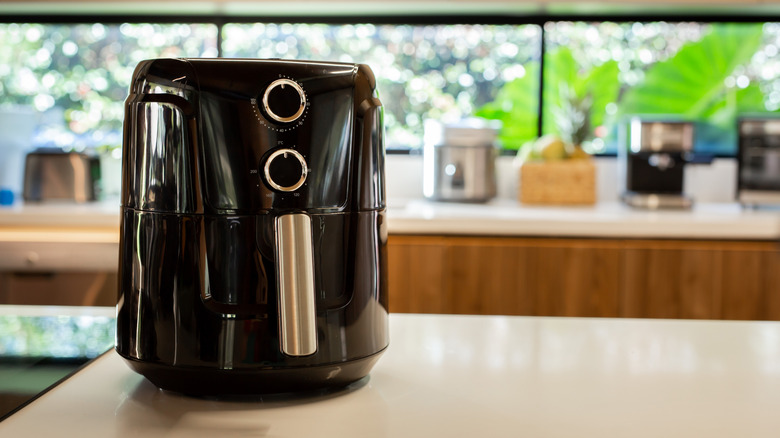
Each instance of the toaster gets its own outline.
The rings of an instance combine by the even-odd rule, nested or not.
[[[96,200],[101,175],[99,158],[81,153],[71,152],[39,150],[28,153],[25,159],[23,186],[23,200],[28,201],[67,201],[81,203]]]

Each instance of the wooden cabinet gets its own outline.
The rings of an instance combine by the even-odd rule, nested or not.
[[[414,313],[450,313],[443,285],[445,276],[445,265],[446,239],[433,237],[407,239],[403,238],[391,237],[388,244],[388,278],[389,298],[395,302],[390,305],[390,310],[395,312]]]
[[[780,320],[780,253],[776,242],[759,242],[608,239],[506,238],[445,236],[412,236],[394,235],[389,238],[389,291],[391,312],[572,316],[735,319],[765,319]]]
[[[717,317],[720,306],[720,296],[718,274],[721,269],[719,250],[672,243],[667,245],[651,242],[630,242],[623,251],[622,278],[620,316],[633,317],[678,318],[693,318],[704,319]]]
[[[623,257],[623,274],[620,316],[637,317],[715,319],[780,320],[780,246],[775,242],[744,242],[648,241],[626,241]]]
[[[780,320],[780,251],[776,245],[725,252],[722,256],[722,273],[721,277],[722,297],[722,318],[727,319],[745,319]]]
[[[572,316],[614,316],[618,309],[619,278],[615,273],[619,270],[620,248],[615,242],[604,241],[501,238],[391,236],[389,240],[389,270],[390,310],[398,312]]]

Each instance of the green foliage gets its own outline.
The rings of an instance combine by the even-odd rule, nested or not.
[[[28,105],[41,112],[56,108],[63,109],[61,124],[67,125],[67,131],[78,134],[99,130],[114,131],[121,129],[124,112],[123,104],[128,91],[133,70],[140,60],[157,57],[202,56],[216,56],[216,26],[196,24],[124,24],[120,25],[86,24],[68,25],[25,23],[0,24],[0,105]]]
[[[0,355],[7,356],[38,357],[94,357],[108,350],[114,342],[115,322],[114,318],[104,317],[76,316],[42,316],[38,317],[5,315],[0,317]]]
[[[764,62],[753,56],[771,44],[778,46],[776,32],[761,24],[629,23],[559,23],[547,34],[549,51],[544,54],[544,101],[542,134],[555,134],[578,143],[594,137],[599,127],[609,127],[621,116],[637,114],[674,114],[691,120],[704,120],[722,130],[733,130],[735,116],[747,112],[765,112],[771,97],[780,88],[749,65]],[[451,120],[474,115],[504,122],[500,138],[506,148],[517,149],[537,135],[539,93],[538,26],[449,25],[429,26],[242,23],[223,25],[223,50],[226,57],[275,57],[364,62],[374,67],[385,106],[389,143],[407,147],[420,146],[424,119]],[[120,130],[123,116],[123,103],[134,66],[142,59],[165,56],[212,56],[216,54],[216,25],[167,24],[75,25],[0,23],[0,105],[24,104],[42,112],[59,107],[66,130],[75,134]]]
[[[769,89],[754,65],[754,56],[772,42],[763,24],[713,24],[700,27],[702,35],[686,36],[691,39],[674,42],[651,39],[648,46],[640,46],[638,33],[644,29],[626,26],[622,33],[627,39],[622,41],[610,40],[610,45],[601,46],[597,53],[590,53],[581,33],[567,35],[545,54],[542,134],[555,134],[576,144],[595,136],[596,129],[603,126],[598,135],[605,135],[617,121],[626,116],[655,114],[702,122],[706,125],[696,136],[711,145],[733,143],[735,120],[740,113],[766,112]],[[533,123],[520,104],[537,94],[530,77],[523,81],[505,85],[496,101],[483,107],[477,114],[510,123],[502,136],[505,143],[513,148],[529,139],[529,129],[519,130],[512,124]],[[606,53],[615,59],[602,62]],[[518,102],[517,109],[512,105],[511,98]],[[615,33],[615,25],[609,25],[610,32]]]
[[[761,46],[763,32],[761,24],[725,24],[711,26],[710,31],[701,40],[685,45],[671,58],[654,64],[647,70],[644,81],[637,86],[627,89],[619,107],[621,114],[675,114],[690,120],[707,120],[723,125],[732,124],[737,113],[747,111],[765,111],[763,94],[755,83],[743,89],[727,85],[727,78],[733,74],[737,68],[746,64]]]
[[[516,150],[520,148],[524,143],[535,138],[537,133],[538,114],[537,110],[538,106],[538,79],[539,62],[531,62],[526,67],[526,74],[507,83],[498,91],[495,100],[483,106],[476,111],[475,115],[483,118],[502,121],[502,127],[499,138],[504,148]]]
[[[545,54],[544,90],[545,104],[543,111],[543,134],[556,134],[578,145],[593,135],[594,128],[603,124],[607,119],[607,106],[617,100],[620,85],[618,81],[618,65],[616,61],[611,60],[585,71],[576,61],[571,50],[566,47],[560,47]]]
[[[616,101],[620,87],[617,62],[610,60],[585,72],[578,65],[571,51],[567,48],[562,47],[545,54],[543,126],[543,133],[559,135],[568,140],[578,144],[593,134],[593,129],[607,121],[607,106]],[[527,75],[508,83],[498,92],[496,100],[480,108],[475,115],[486,118],[501,120],[504,124],[500,137],[505,148],[517,149],[537,136],[538,76],[539,66],[538,62],[532,62],[526,65]]]
[[[592,69],[583,82],[585,88],[585,92],[593,96],[593,104],[591,112],[591,121],[592,127],[597,127],[608,123],[609,119],[607,107],[611,104],[613,104],[617,101],[620,89],[620,83],[618,79],[619,70],[617,61],[612,60]]]
[[[488,102],[507,99],[496,94],[501,85],[512,81],[529,61],[538,55],[539,27],[532,25],[428,25],[424,26],[360,24],[356,25],[248,23],[231,23],[224,26],[223,57],[274,57],[367,63],[375,72],[384,107],[386,138],[389,147],[422,147],[424,120],[452,121],[472,116],[477,108]],[[536,111],[535,105],[511,90],[518,84],[509,86],[508,93],[520,99],[516,105],[525,114]],[[526,74],[526,80],[535,83],[538,76]]]

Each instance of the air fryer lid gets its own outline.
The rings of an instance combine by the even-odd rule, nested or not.
[[[359,198],[373,194],[354,190],[360,156],[355,150],[365,124],[377,116],[378,100],[372,99],[373,77],[368,69],[354,64],[320,63],[273,60],[214,60],[204,59],[162,60],[145,61],[138,67],[128,106],[129,118],[137,120],[156,119],[180,128],[165,131],[181,134],[183,147],[171,151],[171,139],[157,136],[155,130],[142,130],[143,123],[128,123],[137,132],[125,135],[146,136],[147,150],[166,151],[156,156],[132,150],[137,168],[165,174],[133,176],[130,189],[131,198],[123,201],[126,206],[154,211],[187,212],[205,211],[252,214],[277,209],[313,211],[340,211],[384,205],[384,200]]]

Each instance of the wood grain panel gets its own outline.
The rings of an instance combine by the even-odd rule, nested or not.
[[[25,305],[95,306],[116,306],[117,288],[117,277],[116,273],[100,272],[75,272],[41,273],[27,272],[25,273],[0,273],[0,304]]]
[[[388,288],[389,308],[390,312],[417,313],[447,313],[445,297],[442,292],[442,282],[445,265],[446,246],[443,238],[430,237],[424,238],[409,236],[389,236],[388,241]]]
[[[724,252],[724,260],[721,278],[723,289],[723,304],[721,318],[726,319],[749,320],[780,320],[780,253],[774,245],[764,248]]]
[[[776,242],[603,239],[512,238],[447,236],[391,236],[389,240],[389,266],[390,310],[396,312],[526,315],[724,319],[757,319],[780,320],[780,248]]]
[[[451,305],[449,309],[451,313],[474,314],[533,315],[535,306],[534,297],[525,285],[525,268],[527,264],[527,251],[508,242],[502,245],[483,245],[468,239],[453,239],[448,246],[448,274],[444,279],[443,288]]]
[[[623,261],[624,281],[621,293],[621,316],[634,317],[720,319],[765,319],[780,320],[780,299],[777,295],[779,277],[780,261],[777,242],[733,241],[626,240]]]
[[[445,288],[455,299],[464,298],[453,311],[460,313],[478,313],[516,315],[575,316],[616,316],[618,305],[618,282],[619,249],[615,244],[588,240],[555,239],[485,238],[453,238],[448,240],[450,255],[451,276],[445,275]]]
[[[780,320],[780,243],[773,243],[771,250],[767,251],[765,255],[765,261],[768,265],[764,272],[765,282],[765,302],[758,305],[766,312],[759,319],[774,320]]]
[[[399,260],[402,254],[409,258],[413,252],[427,260],[444,257],[441,271],[434,269],[435,275],[442,275],[436,307],[430,304],[422,306],[400,288],[408,291],[420,286],[407,284],[392,278],[388,281],[393,282],[391,300],[408,300],[402,305],[390,305],[394,311],[415,312],[439,311],[444,313],[567,316],[617,316],[619,291],[619,243],[587,240],[457,237],[438,238],[406,236],[399,240],[391,240],[391,246],[399,246],[391,252],[390,264],[396,267],[390,270],[394,276],[401,275],[398,271],[416,263],[409,260]],[[435,286],[435,280],[426,278],[425,287],[431,294]],[[445,253],[430,253],[431,248],[440,245]]]
[[[529,280],[527,286],[533,290],[537,300],[536,315],[563,316],[594,316],[617,317],[619,290],[619,250],[613,248],[581,247],[562,247],[533,247],[529,265]]]
[[[710,319],[720,314],[720,285],[718,281],[722,257],[720,251],[707,249],[639,248],[634,247],[625,249],[623,255],[623,265],[624,281],[622,287],[621,309],[620,316],[631,317]]]

